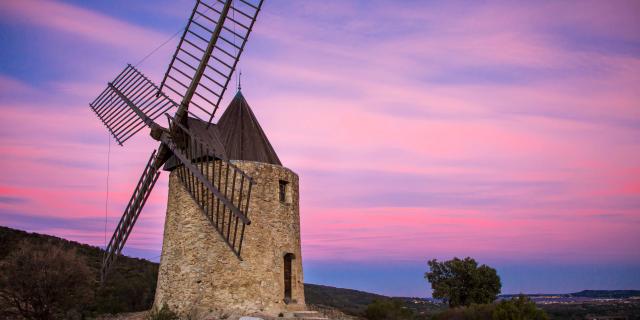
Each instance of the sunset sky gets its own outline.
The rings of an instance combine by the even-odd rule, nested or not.
[[[423,278],[427,260],[470,256],[497,269],[503,281],[503,293],[569,292],[587,289],[640,289],[640,1],[463,2],[459,1],[302,1],[266,0],[239,66],[242,71],[242,90],[284,165],[300,174],[302,242],[305,281],[393,295],[430,296],[430,287]],[[0,0],[0,225],[49,234],[98,246],[105,245],[105,209],[108,153],[111,149],[106,238],[110,235],[156,142],[144,130],[120,148],[87,105],[127,63],[135,64],[185,26],[194,1],[90,1]],[[163,173],[128,242],[125,253],[159,261],[169,176]],[[161,80],[179,38],[174,38],[137,66],[157,83]],[[224,106],[234,94],[228,91]]]

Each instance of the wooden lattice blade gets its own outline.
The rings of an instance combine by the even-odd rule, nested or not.
[[[216,157],[216,152],[208,145],[189,133],[188,129],[178,125],[173,126],[171,121],[173,136],[167,133],[163,134],[161,140],[173,153],[180,164],[174,169],[182,183],[208,220],[240,260],[245,228],[250,223],[248,212],[253,181],[247,174],[227,160]]]
[[[157,126],[153,121],[164,113],[172,109],[177,109],[177,104],[165,95],[158,95],[158,87],[139,71],[130,64],[116,77],[90,105],[91,108],[105,125],[119,144],[122,144],[146,126],[152,127]]]
[[[156,151],[154,150],[142,174],[126,208],[112,236],[110,241],[105,250],[105,254],[102,262],[101,273],[101,283],[105,281],[108,272],[110,268],[120,254],[142,209],[146,202],[160,174],[159,169],[160,165],[156,162]]]
[[[164,77],[160,87],[187,108],[192,116],[200,119],[204,118],[211,122],[225,92],[242,53],[264,0],[197,0],[184,32]]]

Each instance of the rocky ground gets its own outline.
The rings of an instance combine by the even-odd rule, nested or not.
[[[145,320],[148,313],[148,311],[144,311],[142,312],[127,313],[112,315],[103,315],[96,318],[95,320]]]
[[[299,315],[297,317],[293,314],[287,314],[282,317],[273,317],[259,314],[245,315],[230,315],[223,320],[254,320],[258,319],[265,320],[294,319],[298,319],[302,320],[306,319],[313,320],[319,320],[324,319],[329,320],[361,320],[361,318],[348,315],[334,308],[323,306],[308,305],[308,310],[317,312],[317,314],[311,314],[307,317]],[[112,315],[105,315],[95,318],[95,320],[146,320],[147,318],[148,311],[142,311],[144,312],[127,313]],[[218,320],[218,319],[205,316],[198,320]],[[242,319],[244,317],[247,319]]]

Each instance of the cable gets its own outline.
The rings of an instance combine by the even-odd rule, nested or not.
[[[107,248],[107,233],[108,211],[109,191],[110,169],[110,162],[111,140],[111,136],[112,135],[108,134],[109,138],[108,147],[107,168],[106,190],[105,209],[105,214],[104,233],[104,237],[105,251]]]
[[[185,28],[183,28],[174,33],[174,34],[161,44],[152,50],[135,64],[134,66],[136,67],[139,65],[156,52],[161,48],[171,41],[179,34],[183,32]]]
[[[187,28],[188,24],[187,25],[187,26],[178,30],[171,36],[166,40],[158,46],[152,50],[135,64],[134,67],[137,67],[147,59],[161,48],[171,41],[178,35],[182,33]],[[200,14],[204,14],[206,13],[211,9],[207,8]],[[197,20],[200,16],[193,17],[193,21]]]

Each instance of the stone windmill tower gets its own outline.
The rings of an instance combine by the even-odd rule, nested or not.
[[[122,249],[163,167],[170,172],[168,204],[160,269],[155,302],[156,307],[166,305],[183,315],[195,311],[228,313],[232,312],[276,314],[305,309],[301,258],[298,195],[298,175],[283,166],[242,94],[237,93],[217,123],[212,122],[262,5],[262,0],[198,0],[160,86],[156,85],[133,66],[128,65],[90,105],[120,145],[146,126],[150,128],[152,138],[160,142],[157,152],[153,151],[106,250],[101,272],[103,283]],[[154,121],[165,114],[169,125],[165,128]],[[166,112],[177,110],[173,116]]]
[[[254,179],[249,208],[251,223],[245,230],[240,260],[219,233],[211,232],[211,224],[201,212],[200,208],[180,181],[180,174],[170,159],[165,166],[165,170],[170,170],[169,195],[160,268],[154,306],[160,307],[165,303],[174,310],[188,311],[195,306],[217,310],[237,310],[263,312],[276,315],[282,312],[304,310],[304,295],[301,257],[298,188],[298,174],[283,166],[243,95],[239,90],[216,124],[207,129],[207,123],[189,118],[189,125],[192,131],[220,147],[232,163]]]

